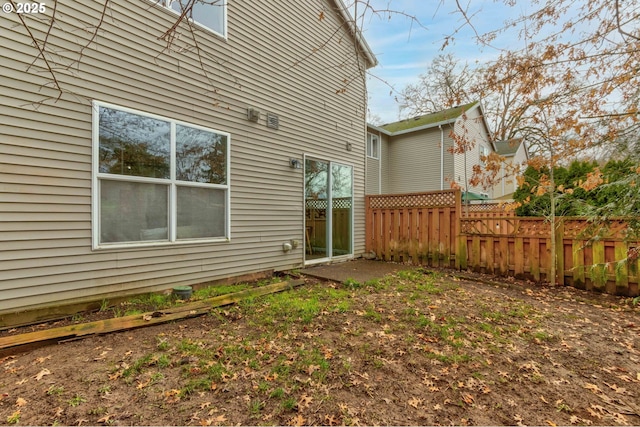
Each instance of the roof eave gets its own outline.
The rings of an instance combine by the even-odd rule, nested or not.
[[[372,68],[378,65],[378,61],[361,32],[357,27],[353,18],[349,13],[346,6],[342,0],[334,0],[340,13],[348,25],[358,44],[361,51],[367,60],[368,64],[367,68]]]
[[[425,125],[397,131],[395,132],[390,132],[388,131],[391,136],[395,136],[429,129],[438,127],[443,125],[455,123],[458,117],[453,118],[449,119],[438,122]]]
[[[382,134],[384,134],[388,136],[392,136],[393,134],[385,129],[382,128],[371,124],[369,123],[367,123],[367,127]]]

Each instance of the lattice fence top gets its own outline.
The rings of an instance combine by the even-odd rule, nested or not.
[[[326,199],[306,199],[306,208],[309,209],[311,208],[316,209],[327,209],[328,204]],[[352,207],[352,198],[334,198],[332,208],[335,209],[348,209]]]
[[[504,210],[504,204],[496,203],[483,203],[479,204],[472,204],[464,205],[464,209],[470,212],[474,212],[495,211],[500,211],[500,212]]]
[[[377,209],[404,208],[422,208],[447,206],[452,207],[456,207],[456,191],[450,191],[419,193],[396,195],[383,195],[369,196],[369,204],[370,208]]]

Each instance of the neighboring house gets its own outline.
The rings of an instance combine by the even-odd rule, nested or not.
[[[377,140],[379,146],[377,159],[368,148],[367,165],[367,194],[387,194],[445,190],[455,186],[471,192],[482,192],[480,188],[471,187],[466,183],[472,178],[473,166],[480,163],[480,155],[493,149],[490,142],[490,134],[484,118],[480,103],[476,102],[442,111],[396,122],[377,127],[369,125],[368,141]],[[460,154],[454,152],[456,145],[455,139],[464,138],[473,147]]]
[[[39,16],[1,14],[0,133],[0,325],[3,315],[32,309],[92,301],[253,274],[298,268],[308,263],[352,258],[364,252],[365,86],[364,70],[377,63],[365,41],[352,29],[342,0],[293,0],[288,2],[227,0],[225,5],[196,4],[192,22],[181,22],[168,43],[162,36],[177,20],[178,1],[127,0],[93,1],[58,0],[55,4],[55,23],[49,27],[54,5],[47,3]],[[32,36],[46,41],[44,62],[20,19],[32,25]],[[50,68],[64,92],[56,90]]]
[[[367,145],[366,194],[386,194],[437,191],[457,187],[468,192],[470,198],[485,199],[499,198],[503,195],[502,186],[487,189],[469,184],[472,177],[474,166],[483,165],[483,158],[496,151],[490,139],[490,134],[480,102],[476,102],[441,111],[380,126],[368,125]],[[466,150],[460,150],[460,143],[468,144]]]
[[[500,156],[504,157],[503,166],[500,171],[500,178],[493,188],[494,198],[506,201],[513,201],[513,195],[518,187],[516,176],[523,174],[526,167],[526,163],[529,158],[529,154],[525,141],[519,138],[506,141],[500,141],[494,142],[495,150]]]

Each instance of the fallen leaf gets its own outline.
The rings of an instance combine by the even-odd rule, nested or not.
[[[103,423],[108,424],[113,416],[108,414],[97,420],[98,423]]]
[[[309,406],[313,400],[313,398],[309,396],[305,395],[303,395],[298,403],[299,407],[305,408]]]
[[[620,387],[615,384],[609,384],[605,382],[605,386],[606,385],[617,393],[621,394],[625,394],[626,392],[626,388]]]
[[[462,394],[462,397],[463,401],[469,405],[472,405],[474,402],[474,398],[471,394],[465,393],[466,394]]]
[[[329,360],[333,358],[332,350],[327,348],[326,348],[322,350],[324,350],[324,358],[327,360]]]
[[[22,385],[26,383],[27,382],[29,381],[27,380],[29,379],[26,378],[22,379],[22,380],[15,383],[17,385]]]
[[[584,387],[585,388],[591,391],[595,394],[602,393],[602,392],[597,385],[589,383],[586,383]]]
[[[51,359],[51,355],[49,355],[45,357],[38,357],[34,363],[34,364],[36,363],[41,364],[45,361]]]
[[[42,379],[45,375],[50,375],[51,373],[48,369],[44,368],[46,369],[42,369],[34,378],[38,381]]]
[[[615,413],[612,415],[615,422],[619,424],[626,425],[630,425],[626,417],[623,415],[619,413]]]
[[[590,408],[587,408],[588,412],[593,416],[599,419],[608,412],[603,406],[599,405],[592,404],[591,403]]]
[[[408,401],[408,404],[416,409],[423,404],[424,400],[425,399],[421,399],[414,397]]]
[[[338,420],[332,415],[326,415],[325,418],[326,425],[330,426],[334,426],[338,424]]]
[[[297,414],[296,416],[292,418],[288,421],[287,425],[292,426],[304,426],[306,421],[304,417],[300,414]]]
[[[228,420],[227,419],[225,415],[223,414],[217,416],[213,419],[215,423],[223,423]]]
[[[141,381],[137,381],[136,389],[140,390],[144,388],[150,384],[152,380],[151,378],[148,378],[147,381],[143,382]]]
[[[552,421],[548,420],[546,420],[547,424],[552,427],[557,427],[557,424]]]
[[[309,376],[313,374],[313,372],[320,370],[322,368],[318,365],[312,365],[314,364],[310,365],[309,366],[307,370]]]
[[[24,399],[20,397],[16,400],[15,406],[16,405],[18,407],[22,407],[26,405],[27,403],[28,402]]]

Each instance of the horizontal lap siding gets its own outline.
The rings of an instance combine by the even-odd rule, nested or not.
[[[366,173],[366,194],[381,194],[380,187],[380,160],[372,158],[367,158]]]
[[[439,128],[395,136],[391,142],[389,162],[389,193],[394,194],[440,190],[441,163],[440,134]]]
[[[225,41],[200,29],[196,32],[203,57],[188,52],[166,51],[166,43],[158,39],[176,16],[147,2],[109,1],[108,18],[78,65],[78,46],[87,44],[91,35],[86,29],[95,27],[102,11],[102,2],[58,2],[56,15],[59,22],[48,38],[48,45],[59,54],[52,59],[77,66],[57,76],[68,93],[61,95],[46,85],[50,81],[41,59],[27,72],[36,53],[14,15],[3,15],[0,26],[6,36],[0,48],[3,65],[0,75],[0,224],[0,314],[75,299],[97,299],[119,293],[150,291],[267,270],[297,268],[303,263],[303,245],[288,254],[282,252],[283,241],[303,239],[303,171],[288,168],[289,157],[301,159],[305,154],[354,165],[355,253],[364,252],[364,165],[365,143],[363,80],[355,78],[344,93],[337,94],[344,78],[352,78],[356,72],[353,44],[341,30],[327,47],[311,55],[312,50],[331,38],[341,23],[326,1],[267,2],[229,1],[229,39]],[[231,133],[231,242],[221,243],[91,251],[91,103],[94,99]],[[273,130],[264,126],[267,111],[280,116],[280,130]],[[262,112],[259,124],[246,121],[246,107],[256,107]],[[37,38],[47,30],[45,21],[33,24]],[[202,74],[200,59],[209,74],[210,81]],[[174,47],[181,48],[186,44],[179,38]],[[346,151],[347,141],[353,145],[353,151]],[[324,20],[317,19],[324,9]]]

